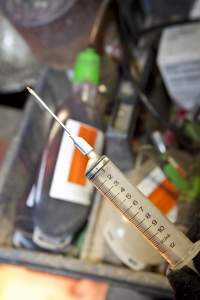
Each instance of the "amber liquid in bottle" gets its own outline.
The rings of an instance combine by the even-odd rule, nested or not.
[[[57,122],[53,121],[51,127],[47,143],[42,156],[40,168],[38,175],[38,179],[36,191],[34,218],[34,222],[35,226],[34,230],[33,239],[35,243],[44,248],[57,251],[64,250],[71,242],[74,236],[83,226],[86,222],[91,205],[84,205],[80,203],[76,203],[67,199],[63,200],[50,196],[50,191],[55,168],[60,147],[63,135],[63,130]],[[101,130],[104,128],[102,114],[98,106],[97,87],[89,83],[83,83],[79,86],[75,86],[75,93],[71,96],[66,98],[63,104],[59,108],[56,113],[60,120],[65,124],[67,120],[72,119],[96,128]]]

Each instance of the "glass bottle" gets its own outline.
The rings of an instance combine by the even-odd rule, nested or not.
[[[55,251],[63,251],[70,244],[74,236],[82,227],[86,222],[91,205],[91,201],[94,190],[90,183],[86,181],[84,173],[88,159],[75,149],[72,143],[57,123],[53,121],[49,135],[48,141],[43,153],[38,178],[36,190],[34,218],[35,222],[33,237],[34,242],[39,246],[43,248]],[[85,138],[89,143],[93,145],[96,151],[101,153],[103,145],[103,135],[102,131],[104,127],[102,106],[98,95],[98,91],[100,59],[97,53],[91,48],[88,48],[79,54],[75,63],[73,84],[72,88],[73,92],[69,95],[58,109],[56,114],[59,118],[72,132]]]

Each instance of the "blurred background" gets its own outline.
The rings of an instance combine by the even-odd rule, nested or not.
[[[199,240],[200,183],[200,0],[195,0],[80,0],[0,0],[0,204],[0,300],[21,299],[96,299],[100,300],[123,299],[147,300],[173,299],[173,293],[166,277],[167,264],[157,251],[151,247],[129,223],[102,198],[86,180],[84,176],[87,160],[77,153],[56,123],[37,104],[27,90],[27,86],[34,88],[44,101],[73,132],[85,138],[99,154],[107,154],[130,180],[165,216],[194,241]],[[195,235],[190,230],[191,226],[196,226]]]

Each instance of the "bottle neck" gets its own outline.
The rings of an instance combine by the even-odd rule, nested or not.
[[[93,84],[88,82],[84,82],[78,83],[79,82],[74,82],[73,84],[73,88],[74,92],[80,101],[84,103],[89,106],[96,107],[97,105],[97,86]]]

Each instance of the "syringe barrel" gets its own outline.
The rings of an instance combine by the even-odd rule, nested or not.
[[[168,262],[173,267],[174,267],[182,263],[189,254],[193,248],[193,243],[169,221],[152,202],[145,197],[137,188],[132,185],[124,175],[106,156],[103,156],[91,164],[86,174],[87,178],[91,181],[101,193],[104,196],[111,201],[114,206],[122,213],[125,218],[139,230],[143,237],[147,239],[159,252]]]

